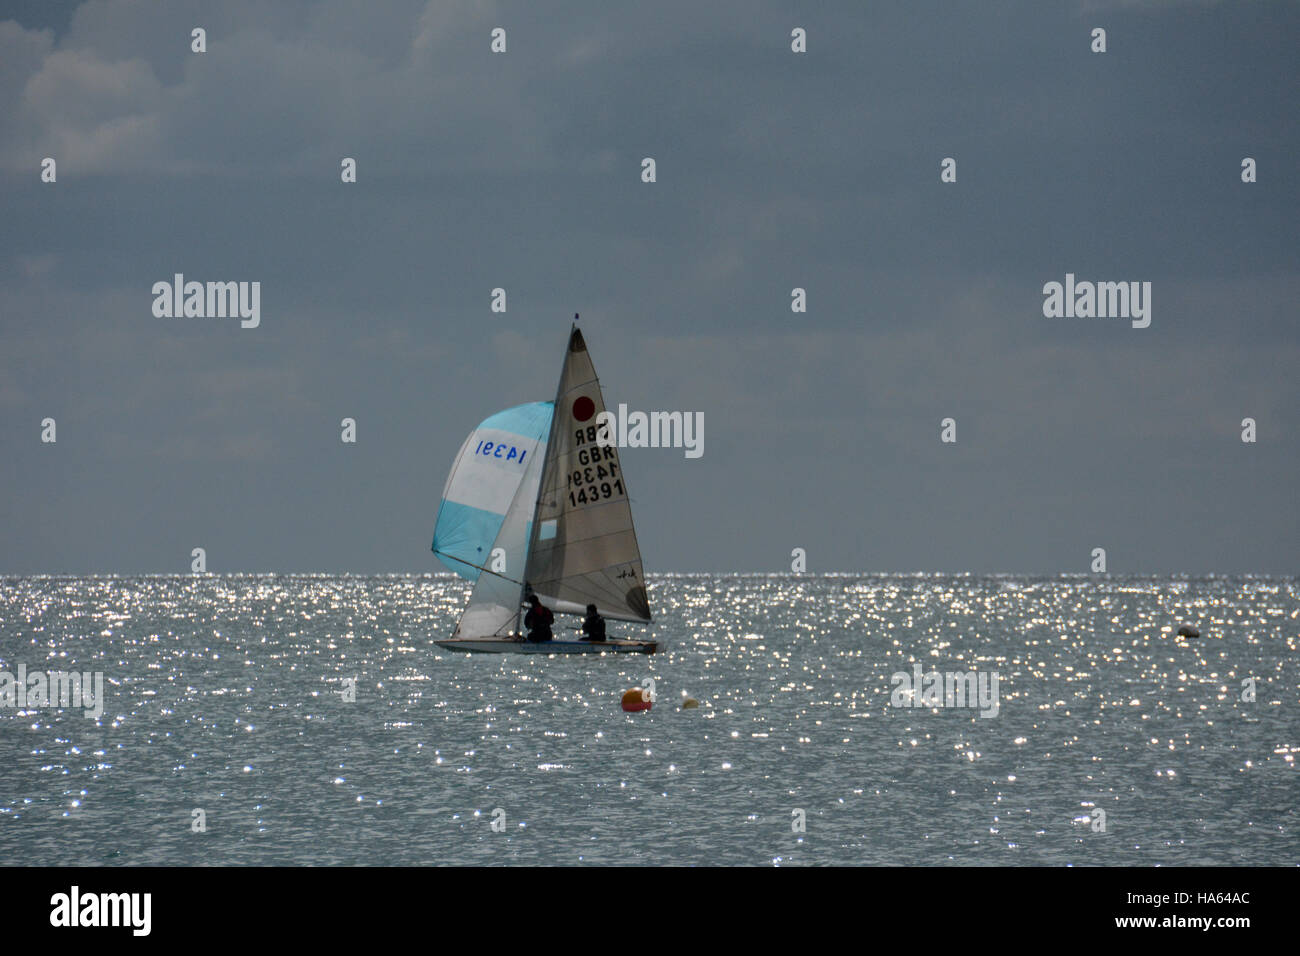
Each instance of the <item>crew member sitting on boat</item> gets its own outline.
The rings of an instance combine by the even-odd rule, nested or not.
[[[596,605],[590,604],[586,606],[587,615],[582,624],[583,640],[606,641],[606,627],[604,619],[599,615]]]
[[[551,627],[554,620],[554,616],[551,610],[542,605],[538,597],[534,594],[530,594],[528,598],[532,606],[525,616],[524,623],[528,631],[527,639],[532,642],[545,642],[553,639]]]

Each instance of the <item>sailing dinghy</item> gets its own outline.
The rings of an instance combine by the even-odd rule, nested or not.
[[[555,401],[516,406],[485,419],[463,444],[446,483],[431,548],[450,569],[476,582],[452,637],[435,643],[448,650],[493,653],[655,653],[657,642],[626,639],[527,641],[522,624],[523,604],[530,593],[557,614],[583,615],[591,603],[605,619],[648,624],[652,621],[624,474],[615,445],[598,443],[597,419],[606,406],[585,341],[575,322],[570,332]]]

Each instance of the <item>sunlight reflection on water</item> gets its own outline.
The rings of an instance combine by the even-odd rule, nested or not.
[[[454,577],[244,576],[5,579],[0,609],[0,669],[103,671],[107,703],[98,721],[76,709],[0,707],[0,853],[5,863],[172,864],[380,863],[951,864],[1295,864],[1300,861],[1296,799],[1300,688],[1295,659],[1300,632],[1300,583],[1278,578],[663,575],[650,579],[655,634],[668,648],[653,657],[468,656],[438,650],[431,641],[450,632],[468,589]],[[988,720],[969,709],[893,707],[891,675],[913,669],[998,673],[1000,712]],[[619,697],[653,676],[659,699],[651,712],[623,714]],[[1175,639],[1181,623],[1199,626],[1202,640]],[[191,832],[193,809],[205,811],[207,832]],[[1245,679],[1255,678],[1257,701],[1241,699]],[[356,679],[356,703],[343,701],[345,679]],[[1092,831],[1095,811],[1106,811],[1106,833]],[[792,832],[795,810],[805,814],[806,833]],[[677,706],[687,693],[701,703],[694,711]]]

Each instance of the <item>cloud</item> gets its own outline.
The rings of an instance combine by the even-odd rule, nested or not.
[[[56,46],[49,31],[26,30],[9,21],[0,32],[0,95],[21,106],[0,153],[0,164],[11,170],[31,170],[35,156],[53,155],[69,172],[261,177],[269,174],[301,174],[311,167],[335,177],[342,156],[358,157],[367,176],[439,169],[482,170],[544,167],[555,162],[546,145],[546,131],[520,91],[519,70],[527,56],[490,58],[488,46],[495,5],[471,2],[398,5],[396,11],[411,18],[362,16],[349,4],[299,5],[296,19],[261,4],[238,4],[237,10],[197,7],[190,13],[122,0],[80,7],[67,37]],[[190,53],[190,24],[206,26],[207,53]]]
[[[1126,565],[1188,567],[1165,546],[1195,529],[1200,568],[1283,568],[1294,564],[1296,433],[1296,196],[1285,171],[1300,131],[1293,122],[1295,5],[1264,5],[1255,19],[1218,7],[1107,16],[1113,54],[1092,56],[1078,8],[1017,3],[995,18],[976,7],[819,4],[797,12],[778,2],[624,5],[437,2],[92,1],[52,30],[0,25],[0,334],[0,518],[9,570],[61,570],[70,539],[85,570],[165,567],[145,528],[221,528],[225,567],[358,570],[401,568],[426,556],[426,526],[451,457],[473,424],[509,404],[552,397],[567,323],[578,310],[610,403],[706,413],[706,454],[696,462],[662,449],[628,451],[643,541],[657,568],[784,568],[796,543],[822,568],[1076,569],[1080,538],[1122,538]],[[1153,326],[1043,318],[1041,285],[1065,275],[1154,282]],[[151,284],[180,272],[195,280],[260,280],[263,324],[153,318]],[[58,448],[31,441],[43,416],[59,418]],[[794,20],[809,30],[809,54],[788,50]],[[1260,183],[1240,183],[1240,156],[1259,158]],[[58,185],[38,182],[42,156],[59,158]],[[1259,445],[1241,446],[1239,420],[1259,420]],[[939,444],[939,420],[958,419],[958,445]],[[338,442],[341,417],[358,419],[358,444]],[[339,183],[341,157],[358,159],[359,183]],[[958,158],[958,184],[938,182],[942,157]],[[656,156],[660,182],[641,184],[639,161]],[[508,54],[489,53],[492,27],[508,29]],[[506,288],[510,312],[491,314],[489,292]],[[207,29],[208,53],[190,53],[190,29]],[[808,313],[789,311],[794,286],[808,289]],[[76,514],[94,514],[102,529],[87,536]]]

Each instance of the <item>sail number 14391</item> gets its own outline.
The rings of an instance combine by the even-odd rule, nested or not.
[[[614,458],[613,449],[592,448],[579,451],[578,456],[579,462],[585,466],[566,473],[570,503],[573,507],[625,495],[617,462],[608,460]]]

